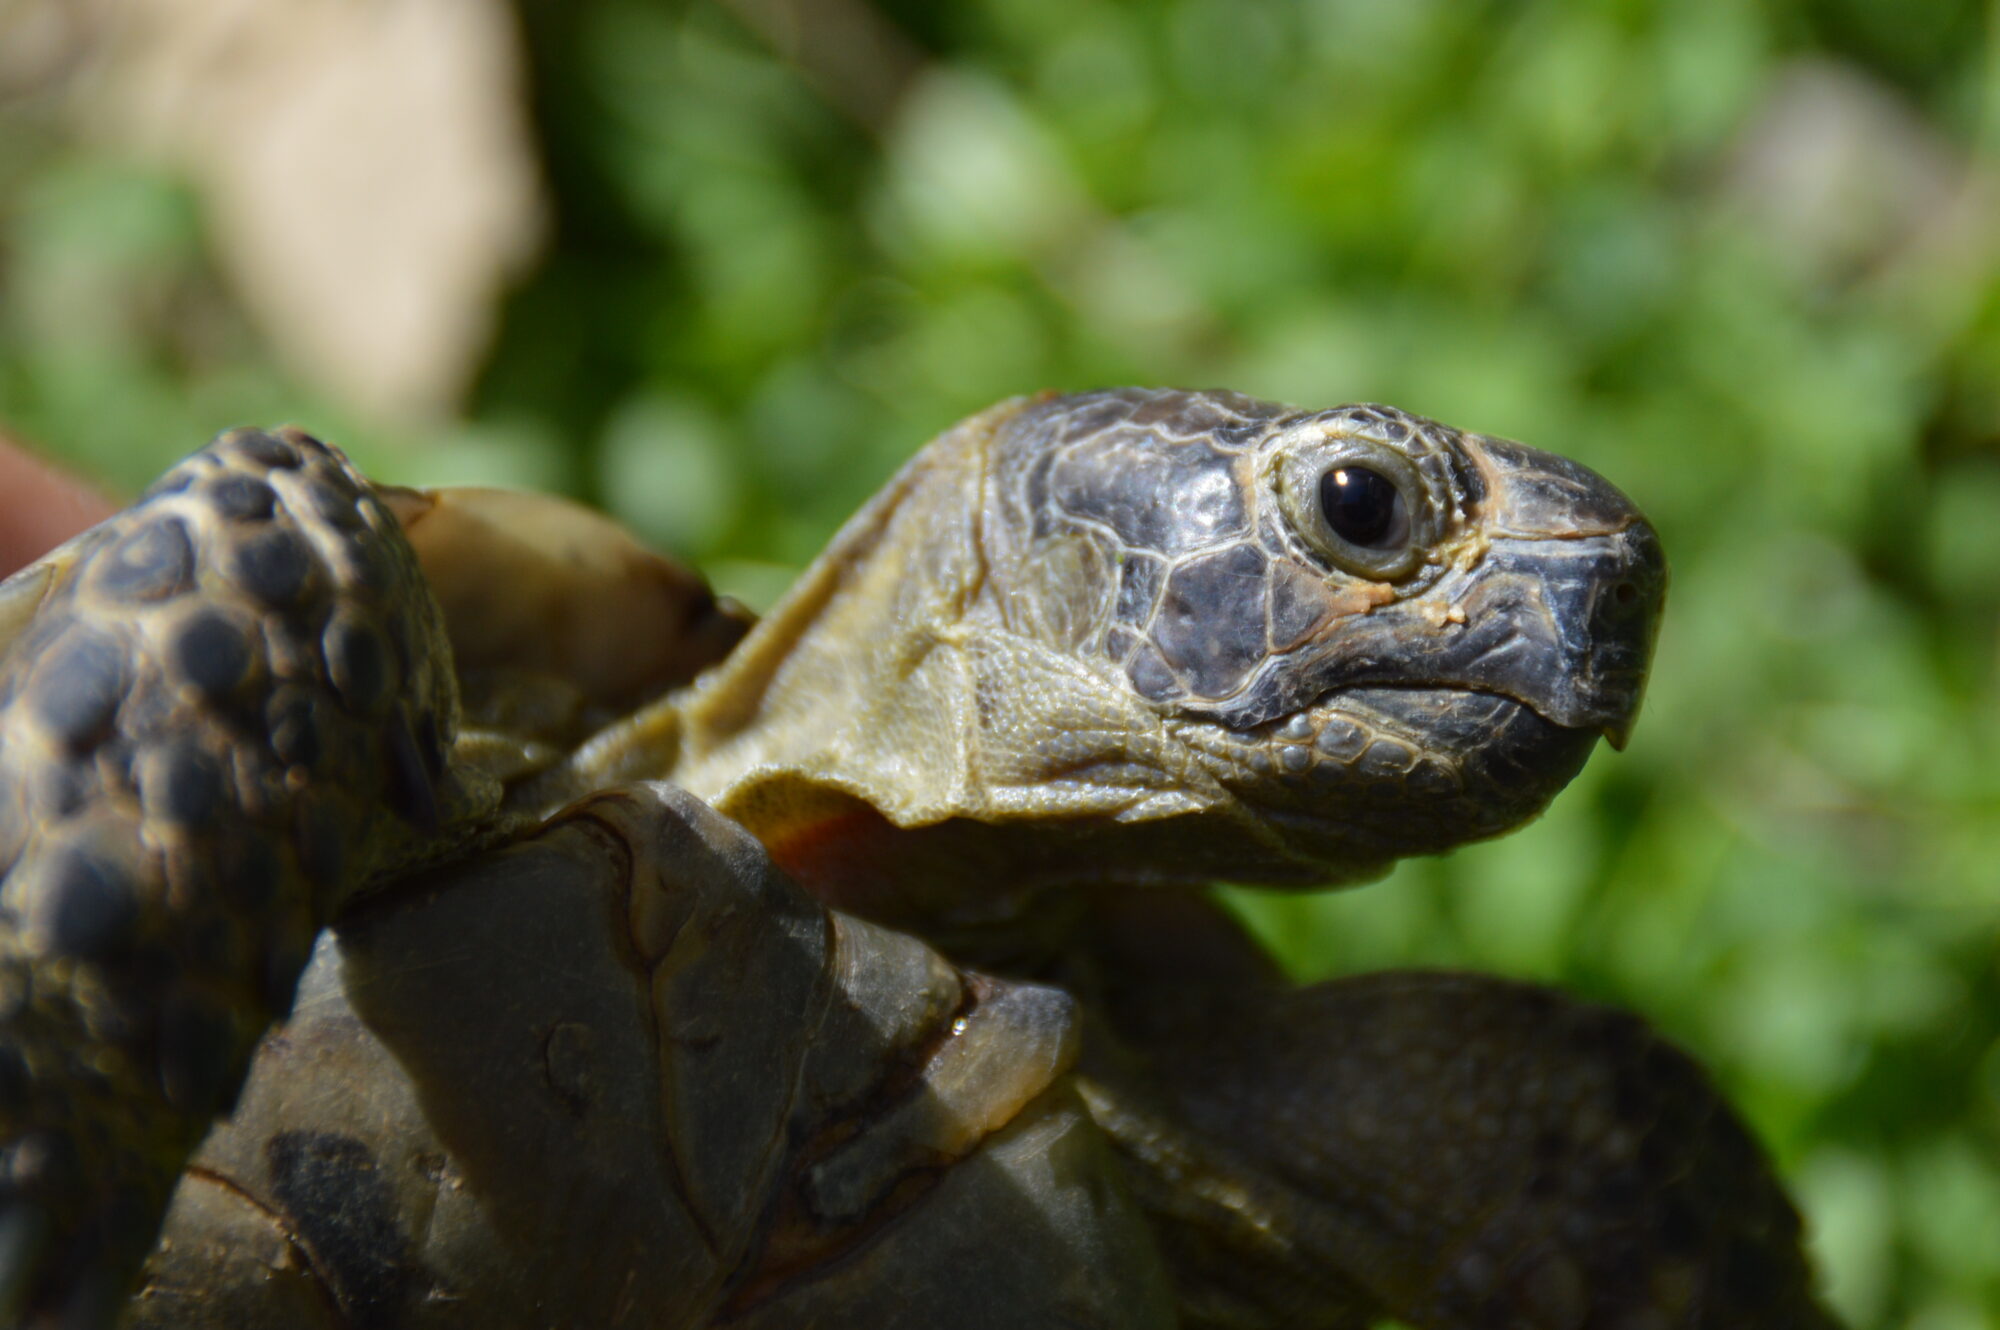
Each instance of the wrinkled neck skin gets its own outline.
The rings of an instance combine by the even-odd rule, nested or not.
[[[1280,862],[1283,850],[1241,811],[1171,731],[1170,723],[1106,670],[1023,634],[1009,622],[1010,600],[995,579],[987,536],[994,433],[1031,403],[1015,398],[962,423],[920,452],[843,530],[786,596],[723,663],[700,680],[596,738],[576,755],[572,789],[665,774],[751,829],[807,888],[838,906],[901,925],[1014,930],[1030,894],[1087,880],[1206,883],[1233,863],[1225,853],[1207,853],[1188,816],[1229,824],[1226,842],[1269,841],[1265,856]],[[1135,842],[1160,840],[1185,843],[1179,857]],[[1300,864],[1287,877],[1324,878]]]
[[[570,790],[665,774],[750,828],[801,882],[836,905],[925,932],[1015,928],[1046,889],[1098,883],[1323,885],[1372,879],[1399,858],[1502,832],[1533,816],[1582,764],[1600,730],[1628,722],[1651,633],[1625,658],[1574,644],[1546,564],[1558,552],[1572,582],[1603,577],[1595,544],[1653,538],[1620,497],[1598,528],[1575,529],[1512,498],[1504,468],[1514,459],[1560,463],[1524,450],[1373,408],[1311,414],[1230,395],[1128,392],[1010,401],[967,420],[927,447],[847,526],[774,611],[710,674],[585,744],[569,766]],[[1413,449],[1441,498],[1432,563],[1399,590],[1316,564],[1283,529],[1270,473],[1298,434],[1317,430],[1445,440]],[[1597,667],[1634,676],[1613,720],[1599,720],[1573,680]],[[1517,694],[1552,680],[1570,691],[1532,709]],[[1565,707],[1577,723],[1553,724],[1539,712]],[[1534,650],[1538,677],[1514,679]]]

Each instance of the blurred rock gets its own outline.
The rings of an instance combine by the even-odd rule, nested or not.
[[[216,254],[249,310],[298,373],[367,413],[412,424],[450,415],[468,388],[492,331],[497,297],[539,247],[544,205],[525,108],[521,55],[512,12],[501,0],[130,0],[102,23],[89,66],[70,88],[79,121],[93,134],[174,164],[196,182],[211,217]]]

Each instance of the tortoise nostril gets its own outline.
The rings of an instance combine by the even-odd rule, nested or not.
[[[1641,598],[1640,589],[1632,582],[1628,580],[1619,583],[1612,592],[1614,602],[1618,607],[1629,609],[1638,603]]]

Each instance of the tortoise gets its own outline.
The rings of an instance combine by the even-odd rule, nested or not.
[[[297,429],[231,431],[163,476],[135,505],[0,586],[0,1129],[0,1297],[12,1324],[209,1327],[1364,1327],[1385,1316],[1419,1327],[1831,1326],[1814,1296],[1796,1214],[1759,1149],[1697,1066],[1632,1015],[1491,976],[1410,970],[1295,988],[1202,888],[1215,879],[1293,888],[1350,883],[1532,819],[1605,737],[1621,747],[1637,712],[1667,582],[1657,535],[1623,494],[1577,463],[1377,405],[1306,411],[1228,393],[1133,389],[1011,399],[957,425],[915,456],[759,623],[598,516],[550,498],[371,485],[340,453]]]

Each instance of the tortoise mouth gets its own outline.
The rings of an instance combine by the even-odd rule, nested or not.
[[[1516,783],[1540,777],[1566,784],[1605,728],[1594,719],[1578,724],[1553,714],[1545,702],[1510,689],[1451,683],[1372,685],[1335,691],[1323,696],[1313,709],[1409,734],[1431,750],[1454,759],[1468,783],[1482,778]]]
[[[1311,855],[1329,860],[1381,863],[1410,854],[1433,853],[1510,830],[1538,814],[1580,770],[1599,738],[1600,727],[1562,725],[1510,693],[1453,685],[1368,685],[1330,690],[1301,712],[1248,730],[1228,730],[1233,784],[1244,801]]]
[[[1366,780],[1389,780],[1415,775],[1422,786],[1426,765],[1456,771],[1463,782],[1483,775],[1518,780],[1552,764],[1563,767],[1574,748],[1587,754],[1603,727],[1565,723],[1536,701],[1512,690],[1445,682],[1354,685],[1326,690],[1305,709],[1254,731],[1286,746],[1306,746],[1311,756],[1307,771],[1325,767],[1347,771]],[[1298,771],[1300,759],[1280,760],[1281,769]]]

